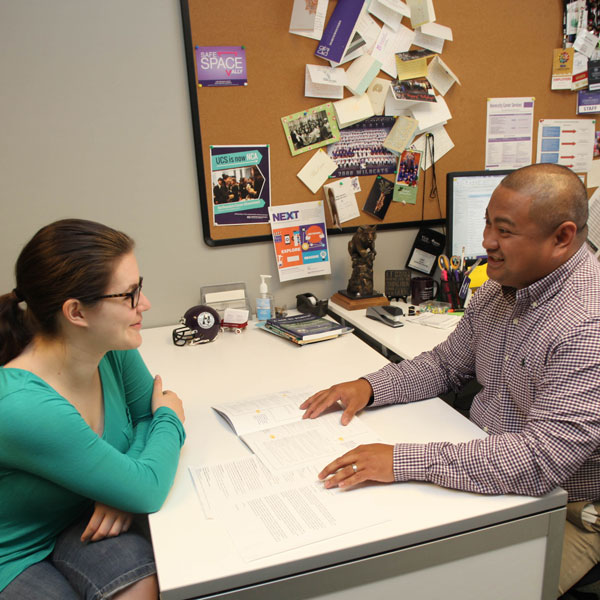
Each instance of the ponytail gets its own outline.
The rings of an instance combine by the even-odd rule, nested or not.
[[[5,364],[20,354],[30,341],[32,337],[25,323],[25,312],[18,304],[24,299],[16,289],[11,292],[0,296],[0,366]]]

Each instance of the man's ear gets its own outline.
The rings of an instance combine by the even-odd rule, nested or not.
[[[570,250],[570,247],[577,235],[577,225],[572,221],[565,221],[556,228],[554,234],[555,245],[558,251]]]
[[[63,315],[68,322],[74,325],[82,327],[87,327],[88,325],[82,303],[77,299],[70,298],[63,303],[62,310]]]

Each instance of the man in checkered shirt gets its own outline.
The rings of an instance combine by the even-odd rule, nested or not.
[[[470,418],[489,435],[466,443],[374,444],[359,446],[327,465],[319,475],[327,487],[351,486],[366,480],[389,482],[427,481],[446,487],[485,494],[542,495],[561,485],[570,495],[559,586],[562,594],[600,560],[600,535],[595,527],[581,520],[581,507],[594,511],[593,502],[600,500],[600,265],[586,245],[588,206],[587,191],[577,175],[567,168],[551,164],[536,164],[518,170],[505,177],[492,195],[486,211],[483,245],[488,255],[488,280],[474,295],[457,328],[444,343],[414,359],[387,366],[356,381],[342,383],[313,395],[302,404],[306,418],[313,418],[338,400],[344,407],[342,423],[347,424],[357,411],[369,406],[416,401],[458,389],[474,378],[483,386],[471,405]]]

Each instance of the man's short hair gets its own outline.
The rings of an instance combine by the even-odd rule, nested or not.
[[[587,192],[585,186],[579,177],[569,168],[555,164],[538,163],[521,168],[507,175],[501,182],[502,186],[532,198],[530,217],[536,221],[544,231],[549,234],[565,221],[571,221],[576,224],[578,235],[587,234],[588,204]]]

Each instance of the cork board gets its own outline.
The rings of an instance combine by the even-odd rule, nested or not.
[[[210,155],[210,146],[245,146],[268,144],[270,149],[271,205],[279,205],[324,199],[323,189],[314,194],[298,179],[297,174],[315,151],[292,157],[280,118],[328,102],[328,100],[304,97],[305,64],[329,64],[314,56],[317,41],[288,33],[293,1],[224,0],[208,4],[199,0],[180,0],[196,153],[198,181],[204,239],[210,246],[270,240],[270,224],[214,225]],[[435,0],[437,22],[452,28],[454,41],[445,41],[442,58],[460,79],[461,85],[454,85],[445,97],[453,117],[445,127],[455,146],[435,163],[438,199],[431,198],[432,169],[427,170],[425,187],[421,175],[416,205],[392,203],[383,221],[361,211],[359,217],[343,224],[342,230],[333,227],[329,210],[325,208],[329,233],[351,233],[361,224],[377,224],[379,230],[445,223],[446,176],[447,172],[482,170],[485,162],[486,105],[489,97],[535,97],[532,162],[535,158],[537,123],[540,118],[575,118],[576,92],[550,90],[552,50],[561,46],[562,38],[562,1],[510,0],[487,2],[464,0],[459,3]],[[231,87],[198,87],[194,51],[194,46],[245,46],[248,86]],[[362,209],[376,176],[362,176],[360,180],[362,191],[357,194],[358,207]],[[337,0],[329,0],[330,15]],[[390,79],[382,70],[378,77]],[[382,176],[393,181],[394,174]]]

